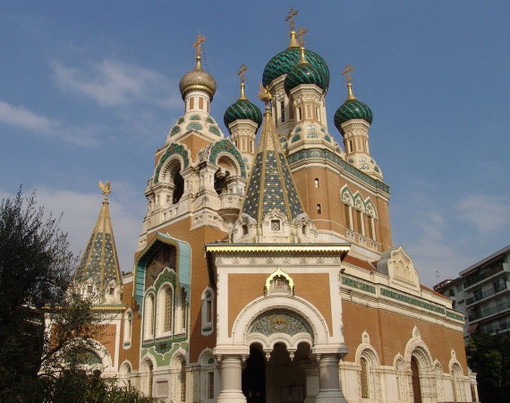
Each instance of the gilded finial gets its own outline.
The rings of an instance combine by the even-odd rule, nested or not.
[[[263,87],[261,83],[260,88],[258,95],[259,99],[265,103],[265,108],[266,112],[270,112],[270,103],[272,99],[272,96],[267,87]]]
[[[291,31],[294,31],[295,29],[295,22],[294,18],[299,12],[299,10],[295,10],[292,8],[290,8],[288,15],[285,19],[286,22],[289,22],[289,26]]]
[[[297,34],[296,32],[296,39],[298,40],[299,46],[300,48],[304,48],[304,36],[308,31],[308,29],[301,27],[298,30]]]
[[[245,94],[245,82],[247,67],[245,64],[242,64],[238,73],[237,74],[239,75],[240,79],[240,95],[239,99],[247,99],[246,95]]]
[[[108,202],[108,197],[111,192],[111,185],[110,181],[108,181],[105,183],[104,183],[101,181],[99,181],[98,185],[102,192],[104,197],[104,201],[107,202]]]
[[[202,70],[201,63],[202,43],[204,43],[206,39],[206,37],[199,33],[193,46],[195,48],[196,52],[196,70]]]
[[[348,91],[348,95],[347,100],[355,100],[356,98],[354,95],[352,87],[352,78],[351,73],[354,69],[354,67],[350,65],[345,65],[345,69],[342,73],[345,77],[347,83]]]
[[[295,22],[294,17],[300,12],[297,10],[292,9],[294,8],[290,8],[288,16],[285,19],[286,22],[289,22],[290,32],[290,41],[288,46],[289,50],[291,48],[299,48],[299,44],[296,38],[295,26]]]

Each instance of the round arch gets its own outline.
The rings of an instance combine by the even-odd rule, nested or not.
[[[293,313],[300,317],[309,325],[311,332],[308,338],[300,333],[294,336],[296,340],[283,333],[275,333],[272,339],[266,340],[266,343],[276,343],[278,337],[285,344],[305,341],[314,345],[327,344],[330,340],[330,334],[326,320],[316,308],[307,301],[298,297],[289,298],[276,296],[271,298],[261,297],[248,304],[242,311],[235,320],[232,329],[232,336],[234,344],[239,345],[248,345],[248,329],[255,320],[262,315],[271,311],[288,311]],[[250,343],[255,342],[255,338],[251,337]]]

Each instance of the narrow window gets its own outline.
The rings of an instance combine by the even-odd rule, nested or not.
[[[281,101],[280,104],[281,120],[282,123],[285,122],[285,106],[284,101]]]
[[[298,119],[296,120],[301,121],[302,119],[302,111],[301,107],[298,107],[297,109],[297,113]]]
[[[190,109],[193,109],[194,107],[194,98],[192,98],[194,97],[190,98]]]
[[[374,231],[374,219],[372,216],[368,216],[368,221],[369,238],[373,240],[375,240]]]
[[[114,294],[115,289],[114,287],[110,287],[109,290],[109,294],[113,296]]]
[[[317,204],[316,208],[317,210],[317,214],[321,214],[321,204]]]
[[[92,285],[88,285],[87,288],[87,292],[88,294],[92,294],[93,292],[93,287]]]
[[[345,225],[348,229],[352,230],[352,224],[351,220],[350,207],[348,204],[344,204],[345,221]]]
[[[314,184],[315,182],[315,188],[319,188],[320,186],[320,182],[319,178],[315,178]]]
[[[199,109],[203,110],[204,108],[204,99],[201,97],[199,97]]]
[[[247,235],[248,233],[248,226],[246,225],[242,225],[242,227],[243,235]]]
[[[146,299],[144,316],[145,322],[145,338],[149,337],[153,335],[153,330],[154,302],[154,297],[152,294],[146,297]]]
[[[320,123],[320,112],[318,107],[316,107],[316,118]]]
[[[214,397],[214,387],[215,389],[214,380],[214,372],[210,371],[212,372],[208,372],[208,389],[207,398],[209,399],[213,399]]]
[[[363,356],[360,360],[361,368],[360,376],[361,390],[361,397],[364,398],[369,398],[369,392],[368,371],[368,366],[367,361]]]
[[[352,139],[351,141],[350,139],[348,143],[349,147],[349,152],[352,152],[350,153],[354,152],[353,145]]]
[[[180,378],[180,382],[181,390],[180,389],[181,398],[180,400],[184,402],[185,400],[186,402],[186,365],[184,361],[181,364]]]
[[[163,332],[167,332],[171,331],[172,327],[172,320],[173,308],[172,310],[173,302],[173,293],[171,287],[167,287],[165,291],[164,306],[164,317]]]
[[[356,209],[357,227],[357,229],[358,233],[363,234],[363,221],[362,223],[363,218],[362,213],[361,211]]]

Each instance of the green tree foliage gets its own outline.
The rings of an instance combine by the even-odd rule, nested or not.
[[[15,197],[2,200],[0,204],[0,402],[15,403],[47,402],[108,403],[124,402],[143,403],[154,401],[143,397],[137,391],[115,387],[113,380],[104,380],[97,375],[87,374],[83,369],[84,357],[94,350],[92,340],[100,335],[102,328],[98,324],[101,319],[100,311],[92,309],[90,303],[73,292],[73,272],[77,262],[69,250],[67,236],[59,228],[59,219],[45,215],[42,208],[38,207],[34,195],[25,198],[20,190]]]
[[[491,335],[482,333],[478,333],[473,335],[467,348],[468,358],[468,363],[471,369],[477,373],[477,378],[480,401],[485,402],[507,402],[510,394],[510,336],[508,333],[504,334]]]

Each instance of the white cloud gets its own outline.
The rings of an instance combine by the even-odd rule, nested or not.
[[[74,144],[82,146],[95,146],[99,143],[96,138],[96,130],[91,127],[87,128],[74,127],[68,127],[60,122],[37,114],[22,106],[14,106],[0,100],[0,123],[2,123],[17,128],[30,131],[36,134],[42,135],[53,136]]]
[[[150,103],[164,108],[180,106],[182,102],[176,91],[176,83],[161,74],[148,69],[112,60],[106,59],[98,63],[90,63],[89,69],[68,67],[57,61],[53,62],[52,66],[57,84],[63,89],[74,91],[90,97],[103,106],[122,106],[141,101]]]
[[[36,199],[39,206],[43,206],[46,213],[52,212],[54,217],[63,213],[59,227],[67,233],[71,249],[80,259],[92,232],[101,208],[102,196],[100,192],[83,193],[59,189],[54,189],[40,186],[36,191]],[[135,200],[126,201],[125,197],[132,193],[128,184],[113,182],[112,187],[113,191],[110,204],[110,209],[116,244],[121,270],[126,271],[131,271],[133,262],[133,255],[136,248],[138,236],[141,231],[141,227],[143,216],[143,206]],[[13,196],[0,190],[0,199]],[[25,190],[24,194],[29,195],[33,190]],[[118,200],[122,200],[121,204]]]
[[[510,204],[510,197],[506,196],[500,196],[479,194],[470,196],[459,202],[456,207],[462,219],[483,233],[494,232],[504,228],[508,228],[510,224],[510,211],[508,207]]]

